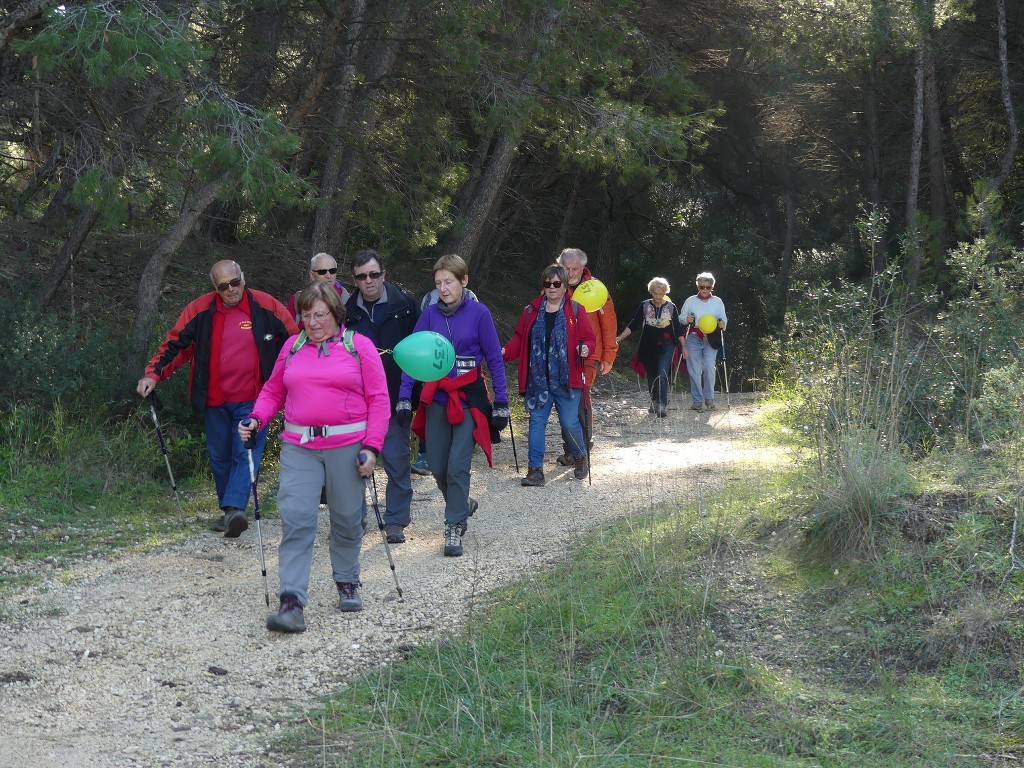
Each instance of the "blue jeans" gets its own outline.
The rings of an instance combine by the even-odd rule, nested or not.
[[[671,343],[667,342],[660,346],[650,358],[646,358],[641,361],[645,368],[651,401],[667,407],[672,361],[676,347]]]
[[[251,490],[251,481],[248,462],[248,453],[237,431],[238,424],[249,416],[254,405],[253,401],[236,403],[226,403],[222,406],[206,408],[204,418],[208,456],[214,478],[220,508],[234,507],[246,510]],[[258,473],[268,431],[264,428],[256,435],[256,445],[253,451],[254,468]]]
[[[705,339],[701,339],[692,333],[686,337],[687,359],[687,371],[690,379],[691,389],[691,396],[694,404],[700,404],[714,401],[714,393],[718,350],[714,349]]]
[[[529,412],[529,434],[528,439],[529,467],[543,467],[546,438],[546,429],[552,407],[556,409],[563,434],[568,436],[568,447],[574,457],[584,456],[586,452],[586,444],[578,412],[579,402],[582,390],[571,388],[567,394],[557,394],[550,392],[546,402]]]

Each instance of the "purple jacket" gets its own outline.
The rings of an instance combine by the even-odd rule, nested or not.
[[[436,304],[428,306],[419,317],[413,332],[434,331],[451,340],[457,356],[474,358],[478,367],[485,361],[490,372],[495,402],[508,403],[508,393],[501,345],[491,313],[483,303],[464,299],[454,315],[448,319],[443,315]],[[411,399],[414,380],[403,371],[399,393],[399,399]],[[447,395],[439,391],[434,401],[441,405],[447,402]],[[447,376],[452,379],[459,373],[456,367]]]

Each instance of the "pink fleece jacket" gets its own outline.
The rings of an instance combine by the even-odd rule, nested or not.
[[[289,359],[290,352],[296,337],[291,337],[282,348],[270,377],[259,394],[251,414],[264,426],[283,406],[286,421],[303,426],[334,426],[366,421],[367,429],[328,437],[315,437],[303,444],[299,435],[286,431],[280,435],[283,440],[312,449],[330,449],[360,442],[365,446],[380,452],[388,427],[391,411],[390,400],[383,366],[378,351],[369,338],[355,333],[352,341],[360,359],[351,354],[340,339],[328,343],[329,355],[321,355],[318,346],[308,341]]]

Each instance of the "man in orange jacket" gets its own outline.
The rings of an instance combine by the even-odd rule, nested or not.
[[[585,379],[586,387],[580,401],[580,421],[589,446],[593,447],[591,393],[592,386],[598,375],[606,375],[611,371],[618,349],[618,345],[615,340],[617,333],[617,320],[613,302],[610,296],[601,308],[593,312],[588,312],[588,319],[597,339],[596,347],[585,360]],[[586,266],[588,258],[585,252],[578,248],[566,248],[559,255],[557,263],[566,269],[569,280],[569,297],[581,283],[594,278]],[[557,459],[558,463],[567,466],[573,466],[573,459],[567,436],[563,434],[563,455]]]

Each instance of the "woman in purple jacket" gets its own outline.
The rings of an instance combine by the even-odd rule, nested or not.
[[[318,520],[320,492],[325,487],[330,517],[329,555],[342,611],[358,611],[363,607],[358,593],[360,570],[359,558],[365,513],[364,478],[371,476],[390,420],[390,400],[383,366],[374,344],[365,336],[341,330],[346,312],[335,289],[330,283],[316,282],[301,291],[297,303],[305,330],[284,345],[271,375],[258,396],[248,420],[242,421],[237,431],[244,442],[284,408],[278,504],[282,525],[282,538],[279,547],[280,610],[267,618],[267,628],[279,632],[305,631],[304,612]]]
[[[414,380],[403,372],[396,411],[419,437],[427,437],[427,463],[445,500],[444,556],[463,555],[462,537],[467,529],[467,521],[479,505],[469,496],[471,464],[475,443],[482,447],[489,463],[493,467],[491,451],[492,431],[498,432],[508,424],[509,412],[506,380],[501,346],[492,316],[483,303],[467,299],[468,267],[461,257],[451,254],[440,257],[432,270],[440,300],[424,309],[413,331],[434,331],[450,339],[457,359],[452,370],[443,380],[425,383],[415,420],[412,416],[411,396]],[[486,362],[494,391],[493,408],[489,400],[482,369]]]

